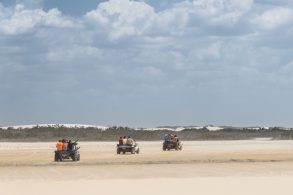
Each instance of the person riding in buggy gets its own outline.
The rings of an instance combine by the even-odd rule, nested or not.
[[[173,149],[178,150],[182,150],[182,144],[177,135],[169,134],[165,134],[164,136],[163,149],[164,151]]]
[[[54,161],[62,161],[65,159],[71,159],[74,161],[79,161],[80,159],[80,154],[78,150],[81,148],[77,146],[78,144],[78,140],[77,140],[74,142],[73,142],[70,140],[62,139],[57,142],[56,147],[54,159]]]
[[[128,137],[127,139],[125,135],[122,139],[122,137],[119,138],[117,146],[117,154],[120,154],[122,152],[124,155],[126,152],[130,152],[132,154],[139,154],[140,150],[137,143],[136,142],[136,141],[129,136]]]

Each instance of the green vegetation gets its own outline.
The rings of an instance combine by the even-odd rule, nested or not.
[[[293,130],[286,130],[282,128],[278,128],[262,129],[258,130],[233,128],[229,127],[222,130],[216,131],[209,131],[205,128],[199,129],[186,129],[180,132],[176,132],[165,130],[150,131],[140,130],[136,130],[126,127],[113,127],[108,129],[104,131],[100,129],[94,128],[71,128],[61,127],[57,128],[51,127],[36,127],[28,129],[14,129],[10,128],[6,129],[0,129],[0,141],[56,141],[57,139],[64,138],[72,139],[73,140],[78,139],[81,141],[116,141],[119,136],[129,135],[133,137],[137,140],[144,141],[152,141],[161,140],[161,139],[165,133],[173,133],[179,136],[181,140],[241,140],[259,138],[270,138],[278,140],[289,140],[293,139]]]

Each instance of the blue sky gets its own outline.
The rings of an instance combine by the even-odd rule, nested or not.
[[[275,126],[292,126],[293,72],[293,3],[288,0],[210,0],[162,1],[148,0],[143,1],[117,0],[104,1],[94,0],[81,1],[75,0],[0,0],[0,125],[43,123],[85,123],[105,125],[149,126],[168,125],[202,125],[206,124],[248,126],[252,125]]]

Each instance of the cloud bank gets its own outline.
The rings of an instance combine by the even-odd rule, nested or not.
[[[17,1],[13,6],[5,6],[0,3],[0,103],[2,107],[0,113],[0,124],[75,122],[101,124],[118,124],[138,126],[169,124],[190,124],[275,125],[293,126],[290,117],[293,113],[289,106],[293,95],[291,73],[293,69],[292,48],[293,25],[292,20],[293,7],[290,1],[286,1],[220,0],[164,1],[163,9],[151,1],[111,0],[100,3],[81,16],[64,15],[59,8],[43,9],[41,0],[32,5],[29,1]]]

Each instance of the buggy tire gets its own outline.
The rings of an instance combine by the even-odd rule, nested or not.
[[[140,153],[140,149],[138,148],[136,152],[136,154],[139,154]]]
[[[121,152],[119,148],[117,148],[117,154],[121,154],[119,153]]]
[[[127,152],[123,151],[123,155],[124,154]]]
[[[63,160],[61,154],[57,153],[55,153],[55,161],[58,162],[62,162]]]
[[[77,161],[78,157],[78,155],[77,154],[73,154],[72,156],[72,160],[75,161]]]
[[[58,156],[55,152],[54,159],[55,160],[53,161],[58,162],[59,157]]]
[[[132,148],[131,150],[131,154],[135,154],[135,148]]]

